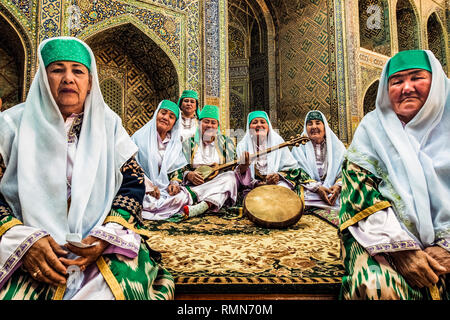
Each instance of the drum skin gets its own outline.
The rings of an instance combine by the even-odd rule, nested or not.
[[[276,185],[265,185],[263,186],[259,186],[248,193],[244,200],[244,211],[250,220],[259,226],[267,228],[286,228],[296,223],[302,217],[304,206],[299,196],[293,191],[285,187]]]

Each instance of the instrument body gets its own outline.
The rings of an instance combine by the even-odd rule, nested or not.
[[[239,164],[240,159],[238,159],[224,164],[218,165],[220,164],[215,164],[211,166],[205,165],[200,166],[195,169],[195,172],[200,173],[205,181],[211,180],[222,170],[230,168]],[[254,154],[250,155],[250,162],[257,157],[285,147],[296,145],[294,146],[298,146],[301,142],[302,145],[311,140],[307,136],[303,136],[297,135],[296,137],[292,137],[287,141],[280,144],[276,146],[265,149]]]
[[[266,185],[262,186],[259,186],[248,193],[244,200],[244,212],[250,220],[261,227],[270,228],[287,228],[300,220],[304,210],[304,204],[299,196],[293,191],[285,187],[276,185]]]

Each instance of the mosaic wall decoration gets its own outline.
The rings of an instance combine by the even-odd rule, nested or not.
[[[243,94],[245,86],[242,83],[241,85],[237,84],[230,87],[230,128],[235,129],[235,130],[239,129],[246,130],[246,121],[248,112],[247,101],[245,100],[247,96]]]
[[[100,83],[100,87],[106,104],[115,112],[121,117],[123,117],[123,103],[124,99],[123,90],[122,84],[112,78],[107,78]]]
[[[75,0],[65,3],[64,12],[66,18],[65,31],[73,35],[78,36],[84,39],[104,29],[131,22],[149,36],[159,47],[163,48],[173,61],[177,70],[181,87],[180,90],[189,89],[200,91],[201,85],[201,38],[200,27],[201,21],[199,0],[181,1],[151,0],[143,1],[129,1],[107,0],[103,1],[91,0]]]
[[[343,3],[342,1],[333,1],[328,4],[333,5],[331,10],[328,10],[329,40],[329,52],[331,61],[329,70],[330,96],[330,118],[331,128],[345,144],[349,142],[349,129],[347,114],[347,100],[349,93],[347,86],[347,76],[346,72],[347,58],[348,53],[346,52],[344,44],[347,42],[347,36],[344,28],[345,22],[345,17]]]
[[[303,131],[304,117],[309,110],[318,109],[326,115],[333,130],[338,133],[337,105],[333,91],[337,91],[334,77],[331,73],[336,67],[334,60],[334,53],[330,53],[330,33],[334,33],[334,29],[330,29],[329,11],[333,12],[333,8],[327,0],[314,0],[309,2],[299,1],[284,2],[279,16],[283,17],[279,26],[280,68],[281,77],[280,81],[281,99],[278,105],[278,125],[282,136],[286,137]]]
[[[229,25],[228,32],[228,42],[229,56],[230,60],[242,59],[246,59],[247,57],[246,52],[245,52],[247,45],[246,47],[245,37],[242,31],[241,31],[234,27],[230,26]]]
[[[445,11],[445,13],[447,24],[447,34],[450,34],[450,10],[448,7]]]
[[[62,23],[61,19],[62,17],[61,13],[62,7],[62,0],[43,0],[40,9],[40,14],[41,20],[39,26],[39,42],[46,39],[57,36],[61,36],[61,27]]]
[[[367,49],[389,56],[391,52],[390,47],[390,37],[389,16],[388,7],[389,5],[387,0],[359,0],[359,15],[360,37],[360,46]]]
[[[397,17],[397,29],[398,45],[399,51],[407,50],[420,49],[419,38],[419,34],[417,18],[414,10],[410,1],[408,0],[399,0],[397,3],[396,15]]]
[[[219,0],[205,1],[205,36],[205,55],[207,58],[205,61],[205,92],[207,96],[216,97],[220,97],[220,41],[219,34],[220,36],[219,7]]]
[[[167,12],[160,12],[162,9],[151,8],[152,10],[142,7],[134,6],[128,2],[124,2],[112,0],[93,1],[79,0],[80,14],[79,24],[70,29],[73,36],[81,35],[81,31],[102,21],[123,15],[130,14],[135,18],[141,21],[160,38],[160,40],[166,44],[174,55],[181,56],[181,31],[177,17],[173,16],[169,16]]]
[[[436,14],[434,12],[428,20],[427,24],[428,46],[429,48],[440,62],[445,70],[447,68],[446,49],[444,34],[442,26],[439,21]]]
[[[248,104],[249,94],[248,90],[249,78],[247,47],[247,39],[242,31],[232,26],[228,26],[229,70],[229,88],[230,92],[229,99],[230,127],[236,129],[238,128],[245,129],[245,119],[249,108]],[[231,23],[231,18],[229,14],[229,22]]]

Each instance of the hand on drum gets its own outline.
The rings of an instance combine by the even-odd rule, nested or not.
[[[279,177],[278,173],[271,173],[266,176],[266,183],[269,185],[277,185],[279,181]]]

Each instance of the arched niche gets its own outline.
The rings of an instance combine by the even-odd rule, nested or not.
[[[398,0],[396,8],[397,27],[398,49],[400,51],[418,49],[420,49],[419,34],[419,25],[416,13],[413,6],[409,0]]]
[[[363,110],[365,116],[368,112],[369,112],[374,110],[376,105],[376,100],[378,89],[379,84],[379,80],[377,80],[371,84],[366,91],[364,96],[363,103]]]
[[[100,82],[107,78],[112,79],[121,86],[124,93],[122,102],[123,108],[122,118],[124,126],[131,135],[150,120],[160,101],[166,99],[176,102],[179,92],[179,81],[176,69],[168,55],[147,35],[132,23],[126,23],[109,28],[89,37],[85,40],[91,47],[96,57],[99,71]],[[106,94],[105,100],[114,99],[107,94],[113,94],[117,97],[116,90]]]
[[[21,102],[25,99],[26,83],[26,52],[25,43],[22,37],[19,33],[17,25],[13,25],[17,21],[12,21],[0,13],[0,28],[1,32],[0,41],[0,88],[2,100],[2,104],[1,111],[5,110]]]
[[[428,48],[433,52],[436,57],[440,62],[445,70],[447,70],[446,45],[445,46],[444,30],[440,22],[436,13],[432,13],[428,19],[427,24],[427,28]]]
[[[270,78],[269,62],[273,57],[270,48],[270,26],[274,26],[266,19],[269,19],[265,13],[259,0],[228,0],[228,37],[229,81],[230,95],[229,106],[230,114],[234,116],[239,116],[238,120],[230,122],[230,126],[234,125],[234,129],[245,129],[245,121],[247,113],[256,109],[265,111],[271,116],[271,106],[276,109],[271,100],[275,100],[275,92],[269,87]]]

